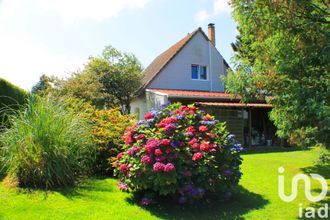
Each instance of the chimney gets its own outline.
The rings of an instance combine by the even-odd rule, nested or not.
[[[208,26],[208,37],[212,44],[215,46],[215,29],[214,25],[216,24],[213,23],[209,23]]]

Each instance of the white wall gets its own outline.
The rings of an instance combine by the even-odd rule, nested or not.
[[[130,105],[131,107],[131,114],[138,114],[138,119],[141,120],[148,110],[147,107],[145,95],[138,97],[133,100]]]
[[[201,32],[198,32],[180,52],[175,57],[155,78],[147,88],[170,89],[193,90],[212,91],[216,91],[223,92],[224,90],[223,84],[220,80],[220,75],[224,73],[225,70],[222,56],[220,54],[214,46],[208,41],[204,37]],[[208,81],[194,80],[191,79],[191,64],[198,64],[207,66],[208,77]]]
[[[153,109],[157,110],[161,108],[161,105],[166,104],[167,104],[168,100],[168,99],[167,95],[161,94],[156,92],[152,92],[147,90],[146,92],[147,108],[149,110]]]

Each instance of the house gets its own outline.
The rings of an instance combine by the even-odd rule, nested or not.
[[[225,85],[220,76],[225,76],[230,67],[217,49],[215,42],[215,28],[214,24],[208,24],[208,36],[200,28],[189,34],[157,57],[153,61],[144,71],[143,85],[138,96],[131,104],[132,113],[138,115],[139,119],[142,119],[145,113],[152,109],[158,109],[164,104],[178,102],[185,104],[195,103],[201,108],[213,115],[221,121],[226,121],[228,130],[235,135],[238,140],[245,145],[265,145],[268,139],[268,144],[275,141],[275,129],[268,117],[268,113],[272,106],[263,102],[245,104],[241,103],[239,98],[234,98],[231,94],[225,93]]]

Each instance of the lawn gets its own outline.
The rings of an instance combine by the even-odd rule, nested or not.
[[[242,166],[243,176],[239,186],[236,190],[231,201],[225,202],[214,200],[209,204],[201,204],[193,206],[180,206],[170,201],[164,200],[159,204],[146,208],[140,207],[132,195],[120,192],[116,186],[116,179],[90,179],[82,183],[77,189],[55,192],[32,191],[9,189],[0,184],[0,219],[243,219],[298,219],[299,202],[305,207],[311,205],[304,196],[303,185],[299,186],[298,198],[291,203],[282,202],[277,193],[278,167],[285,167],[286,189],[292,189],[290,180],[296,173],[318,173],[326,177],[329,185],[330,181],[330,168],[313,166],[318,156],[318,149],[304,151],[274,152],[256,152],[243,155],[244,160]],[[312,187],[315,192],[320,190],[320,185],[313,182]],[[329,194],[325,201],[329,203]],[[323,204],[311,204],[316,207]]]

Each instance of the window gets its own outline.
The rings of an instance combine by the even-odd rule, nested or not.
[[[207,80],[207,67],[204,65],[200,65],[192,64],[191,67],[191,78],[195,80]]]
[[[192,79],[198,79],[199,78],[198,75],[198,65],[192,65],[191,69],[192,68],[191,72],[192,70]]]

